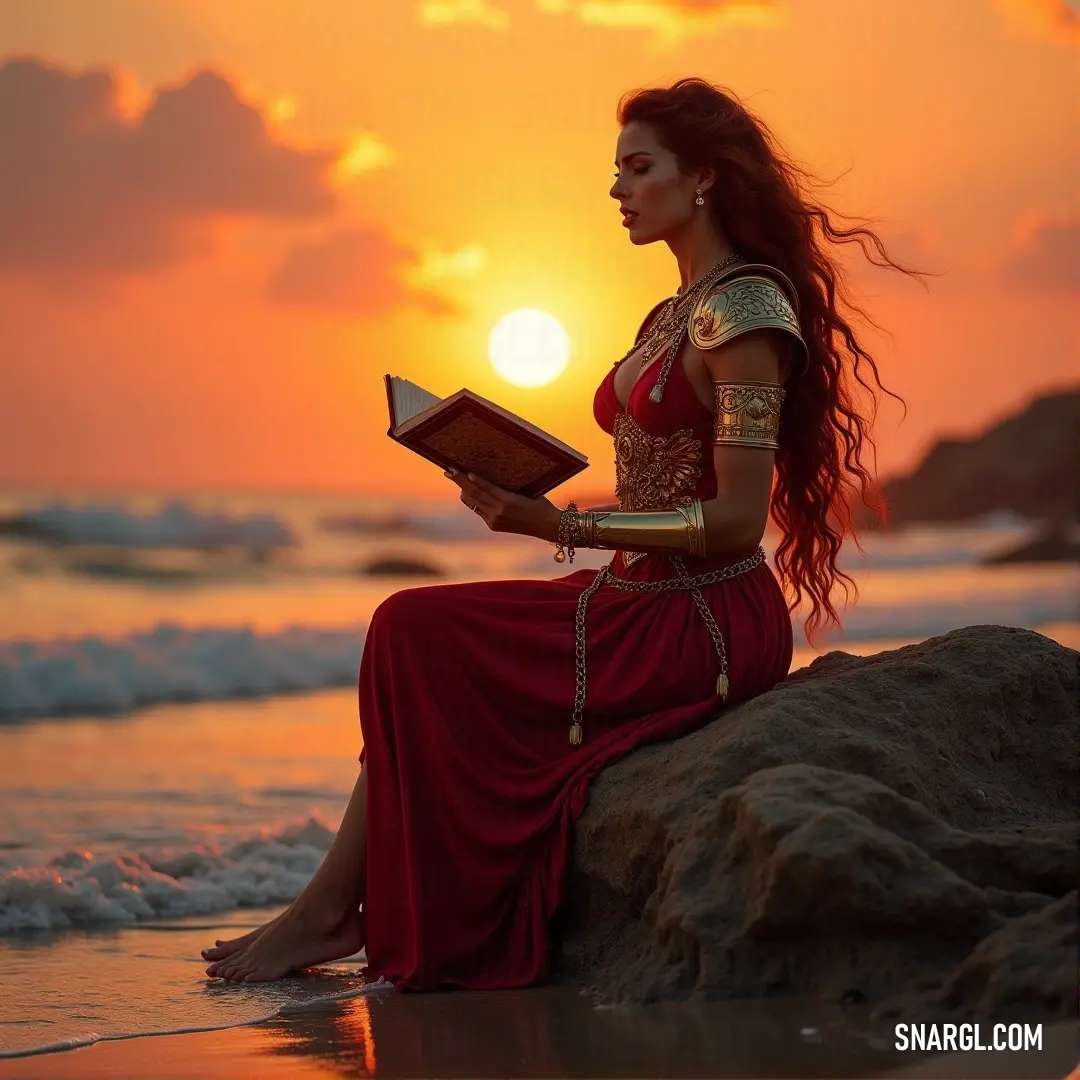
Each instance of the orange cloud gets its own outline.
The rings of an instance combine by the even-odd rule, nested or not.
[[[267,297],[276,304],[320,309],[358,316],[379,315],[407,304],[413,304],[438,314],[458,314],[459,308],[445,297],[414,284],[427,261],[415,250],[395,241],[383,233],[369,229],[344,229],[332,233],[319,241],[298,245],[290,252],[268,284]]]
[[[622,29],[646,29],[656,31],[662,38],[674,42],[688,35],[711,33],[730,25],[774,26],[782,23],[787,13],[787,0],[537,0],[538,9],[545,12],[573,14],[585,24]]]
[[[1080,44],[1080,12],[1075,4],[1065,0],[993,0],[994,6],[1018,26],[1040,39]]]
[[[364,133],[351,137],[344,151],[334,167],[335,178],[345,181],[362,174],[393,163],[396,157],[395,152],[380,139],[371,133]]]
[[[491,29],[505,29],[509,23],[509,17],[505,11],[484,0],[422,0],[418,9],[418,19],[424,26],[443,26],[461,23],[473,23],[485,26]]]
[[[570,15],[588,25],[621,29],[644,29],[656,31],[663,39],[676,40],[688,35],[712,32],[728,24],[777,25],[786,17],[787,0],[534,0],[534,8],[543,14]],[[421,0],[416,13],[422,25],[436,27],[467,23],[480,24],[492,29],[505,29],[510,23],[509,13],[487,0]]]
[[[1064,218],[1052,219],[1031,219],[1022,228],[1022,233],[1016,248],[1001,266],[1001,278],[1005,283],[1027,288],[1080,289],[1080,260],[1076,259],[1080,247],[1080,220]]]
[[[0,65],[0,268],[18,271],[101,270],[123,273],[153,270],[195,253],[206,244],[206,224],[219,217],[297,218],[327,214],[338,202],[329,176],[340,150],[305,151],[271,140],[263,114],[239,98],[230,82],[214,71],[201,71],[183,84],[159,89],[142,109],[133,108],[122,78],[103,68],[77,75],[34,59],[20,59]]]

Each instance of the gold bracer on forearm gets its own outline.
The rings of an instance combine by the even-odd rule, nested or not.
[[[706,557],[706,542],[702,506],[699,499],[686,506],[669,510],[625,511],[600,512],[592,511],[577,512],[575,530],[578,545],[583,547],[677,554]]]
[[[774,384],[757,382],[724,382],[714,384],[716,408],[714,436],[714,444],[744,446],[777,449],[781,408],[785,395],[784,389]]]

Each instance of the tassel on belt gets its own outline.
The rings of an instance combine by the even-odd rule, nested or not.
[[[576,689],[572,725],[570,731],[570,743],[576,746],[581,744],[583,737],[582,719],[586,692],[586,667],[585,658],[587,605],[592,595],[605,584],[623,591],[650,593],[683,590],[692,592],[697,608],[712,638],[720,663],[720,673],[717,679],[716,691],[721,700],[726,700],[729,688],[728,661],[722,634],[701,593],[701,587],[734,578],[755,569],[765,561],[765,550],[759,547],[753,555],[737,563],[690,578],[681,557],[670,556],[677,570],[678,577],[653,581],[633,581],[616,577],[610,573],[610,563],[599,570],[595,578],[581,593],[576,610],[575,636]]]

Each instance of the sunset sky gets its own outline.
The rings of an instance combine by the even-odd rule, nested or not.
[[[897,258],[943,274],[924,287],[897,274],[855,269],[858,299],[889,335],[866,334],[887,384],[908,401],[907,419],[887,406],[876,427],[883,473],[907,469],[939,434],[972,434],[1043,391],[1075,382],[1080,303],[1079,5],[1058,0],[308,0],[0,0],[0,484],[444,492],[440,471],[388,440],[382,373],[401,374],[442,395],[467,386],[525,416],[590,455],[589,491],[613,484],[611,441],[592,422],[592,393],[652,305],[678,287],[678,271],[666,246],[632,247],[610,197],[618,99],[624,91],[696,74],[733,90],[770,125],[794,156],[831,185],[820,197],[837,210],[870,219]],[[498,317],[522,306],[548,310],[567,328],[573,353],[564,375],[539,389],[514,388],[490,368],[486,340]]]

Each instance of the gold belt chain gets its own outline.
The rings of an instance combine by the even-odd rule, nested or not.
[[[633,581],[612,576],[610,563],[601,568],[592,582],[582,591],[578,602],[575,621],[576,692],[570,739],[571,744],[579,746],[583,738],[582,718],[586,692],[586,666],[585,661],[586,615],[589,600],[602,585],[608,584],[622,591],[652,593],[680,590],[691,591],[698,609],[711,636],[720,661],[720,674],[717,680],[717,695],[726,700],[729,687],[727,654],[721,632],[701,593],[701,587],[734,578],[755,569],[765,561],[765,550],[759,547],[753,555],[737,563],[693,577],[689,576],[681,557],[670,556],[678,573],[678,577],[651,581]]]

